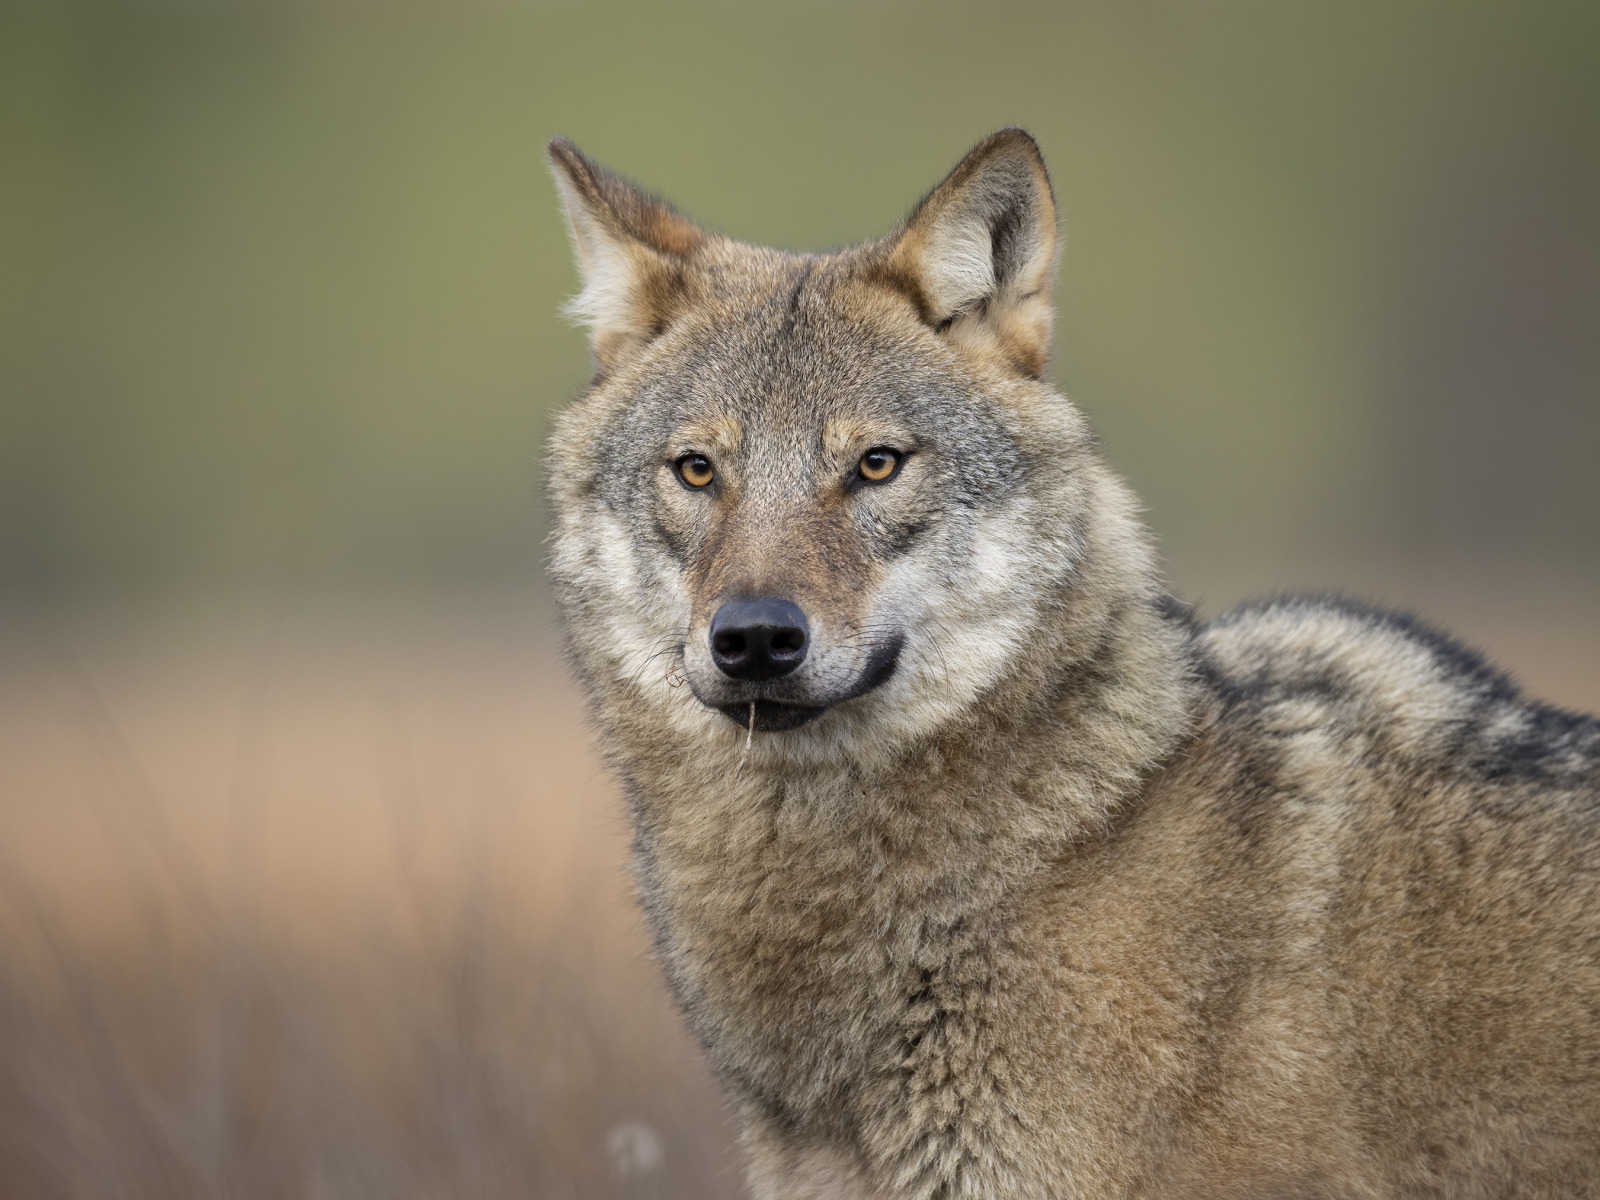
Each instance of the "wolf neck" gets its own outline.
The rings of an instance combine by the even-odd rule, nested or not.
[[[670,977],[715,1063],[741,1091],[820,1113],[840,1111],[828,1089],[842,1086],[840,1032],[877,1013],[887,1023],[932,979],[985,973],[972,948],[996,945],[1040,875],[1077,843],[1108,835],[1136,809],[1146,781],[1187,732],[1194,703],[1184,628],[1161,613],[1162,592],[1142,536],[1127,517],[1128,528],[1090,548],[1066,599],[1040,620],[1051,667],[1019,671],[966,714],[902,756],[892,769],[870,772],[853,762],[826,769],[766,768],[754,760],[740,772],[721,756],[625,744],[620,759],[633,796],[642,889]]]

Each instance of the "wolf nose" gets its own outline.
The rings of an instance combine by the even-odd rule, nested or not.
[[[713,618],[710,628],[710,644],[713,661],[724,674],[734,679],[755,681],[779,677],[796,669],[805,658],[808,645],[808,625],[805,615],[797,605],[782,599],[733,600],[721,606]]]

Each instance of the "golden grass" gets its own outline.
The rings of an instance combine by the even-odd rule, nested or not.
[[[471,607],[374,622],[371,612],[197,620],[180,629],[13,628],[4,644],[0,718],[0,1196],[483,1197],[731,1197],[739,1190],[719,1101],[659,981],[628,891],[621,804],[597,761],[544,618]]]

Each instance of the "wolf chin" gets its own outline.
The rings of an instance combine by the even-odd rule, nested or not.
[[[549,147],[583,282],[570,311],[589,327],[597,373],[584,395],[557,419],[546,457],[555,525],[549,566],[604,747],[630,798],[639,885],[667,978],[735,1107],[752,1193],[759,1198],[1442,1197],[1600,1197],[1600,724],[1528,701],[1474,654],[1411,620],[1321,599],[1247,606],[1204,625],[1168,595],[1132,496],[1102,462],[1083,416],[1046,382],[1058,233],[1052,188],[1035,141],[1014,128],[985,139],[885,238],[832,254],[783,253],[708,233],[557,140]]]

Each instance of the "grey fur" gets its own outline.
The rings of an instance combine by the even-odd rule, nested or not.
[[[555,521],[551,569],[607,753],[631,795],[640,886],[667,975],[737,1109],[757,1197],[1600,1196],[1600,726],[1526,701],[1479,659],[1416,623],[1333,601],[1294,600],[1240,610],[1202,627],[1167,595],[1130,495],[1100,461],[1081,414],[1046,385],[1055,206],[1036,146],[1014,129],[987,139],[887,238],[834,255],[786,255],[703,233],[557,141],[551,150],[575,235],[597,365],[595,384],[558,422],[548,454]],[[726,679],[708,658],[707,624],[722,601],[778,594],[802,604],[815,636],[802,669],[759,685]],[[853,471],[862,452],[884,444],[906,452],[899,475],[870,488]],[[708,456],[716,482],[696,490],[673,467],[686,452]],[[738,713],[763,710],[746,764]],[[815,719],[782,729],[798,705]]]

